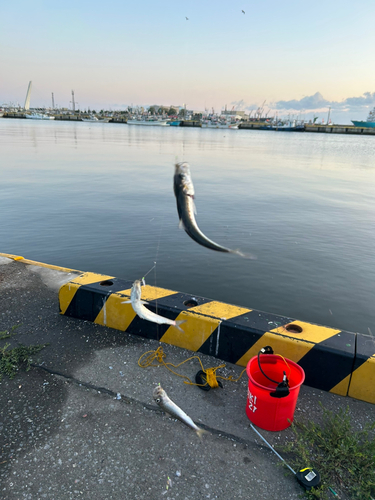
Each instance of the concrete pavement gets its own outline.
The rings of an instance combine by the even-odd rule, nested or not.
[[[13,348],[18,342],[28,345],[50,343],[33,358],[33,366],[29,372],[21,370],[12,381],[4,376],[0,383],[0,496],[5,499],[101,499],[234,499],[297,499],[302,491],[294,477],[286,474],[278,459],[251,429],[245,411],[248,380],[245,372],[239,382],[223,382],[224,388],[205,392],[196,387],[187,385],[163,367],[140,368],[137,363],[141,355],[162,345],[167,361],[177,364],[196,354],[189,351],[60,315],[58,305],[58,288],[74,275],[67,272],[38,267],[0,257],[0,332],[19,324],[15,336],[7,340]],[[329,410],[348,407],[354,425],[359,427],[374,419],[374,405],[302,386],[295,415],[296,420],[305,417],[318,421],[323,417],[319,401]],[[162,413],[152,399],[153,389],[160,382],[169,397],[209,432],[200,440],[189,428]],[[271,444],[285,443],[291,436],[291,430],[273,433],[259,430]],[[195,359],[183,365],[178,371],[193,379],[200,366]],[[227,363],[221,374],[239,376],[241,367]],[[205,369],[222,364],[216,359],[200,354]]]

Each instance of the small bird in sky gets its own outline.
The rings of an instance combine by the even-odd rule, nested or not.
[[[186,19],[187,20],[189,20],[187,16]]]
[[[246,11],[242,10],[242,13],[245,14],[245,12]]]

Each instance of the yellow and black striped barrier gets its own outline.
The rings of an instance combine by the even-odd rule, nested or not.
[[[375,338],[370,335],[356,334],[356,352],[354,364],[348,395],[354,398],[363,400],[368,402],[375,403]]]
[[[184,334],[167,325],[159,325],[140,319],[134,312],[130,303],[125,304],[121,302],[129,300],[132,282],[105,275],[89,273],[29,260],[17,255],[0,253],[0,257],[5,257],[29,265],[40,266],[68,273],[76,273],[75,277],[60,288],[59,294],[60,312],[65,315],[90,321],[133,334],[167,343],[194,351],[204,353],[238,365],[243,366],[266,345],[270,345],[275,352],[298,363],[305,371],[307,385],[337,394],[375,403],[375,341],[374,336],[342,331],[275,315],[151,286],[142,286],[142,299],[148,301],[150,310],[170,319],[187,319],[182,326]]]
[[[146,300],[151,311],[173,320],[187,320],[182,326],[184,333],[169,325],[159,325],[140,319],[133,310],[131,304],[122,302],[129,300],[132,282],[105,275],[84,273],[61,287],[59,295],[61,314],[90,321],[126,332],[213,356],[228,362],[243,366],[266,345],[270,345],[274,351],[298,363],[305,371],[307,385],[344,396],[349,395],[375,404],[374,382],[375,378],[375,349],[363,348],[361,359],[356,354],[357,334],[295,320],[290,318],[262,312],[146,285],[142,289],[142,300]],[[371,388],[363,389],[372,380]]]

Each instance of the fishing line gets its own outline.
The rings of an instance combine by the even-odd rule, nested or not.
[[[165,215],[163,215],[162,221],[159,233],[154,264],[149,270],[147,273],[145,273],[141,280],[142,281],[142,285],[145,286],[146,284],[145,279],[148,274],[153,270],[154,270],[154,286],[157,287],[157,282],[156,269],[158,258],[160,247],[161,237],[164,225],[164,223]],[[158,314],[158,299],[156,298],[155,302],[156,314]],[[156,324],[157,332],[157,339],[159,339],[159,326],[160,325]]]
[[[145,278],[151,271],[155,269],[155,278],[154,276],[155,282],[155,287],[156,285],[156,268],[158,256],[160,245],[161,235],[164,223],[165,214],[163,216],[162,222],[159,234],[158,241],[155,258],[154,263],[154,265],[145,273],[141,279],[142,281],[143,286],[145,286]]]
[[[156,266],[156,262],[154,262],[154,266],[152,266],[152,268],[142,277],[142,281],[144,287],[146,283],[145,282],[145,278]]]
[[[162,221],[160,229],[158,241],[155,258],[154,273],[154,280],[155,288],[157,285],[156,267],[156,263],[157,263],[160,246],[162,231],[163,231],[165,215],[163,215]],[[156,298],[156,314],[158,314],[158,301]],[[157,337],[159,340],[159,324],[157,324]]]
[[[160,229],[158,240],[157,248],[155,258],[155,266],[153,267],[156,267],[156,264],[158,257],[160,246],[161,236],[164,225],[165,214],[164,214],[162,219],[162,223]]]

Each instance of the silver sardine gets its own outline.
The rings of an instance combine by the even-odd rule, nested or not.
[[[198,427],[190,417],[168,397],[166,393],[159,384],[153,391],[153,397],[155,401],[162,410],[169,414],[173,417],[179,420],[189,427],[195,431],[200,439],[206,431]]]
[[[252,256],[248,256],[237,250],[232,250],[216,243],[205,236],[199,228],[195,219],[195,213],[194,196],[195,192],[190,172],[189,164],[185,162],[175,164],[174,185],[174,193],[176,198],[177,208],[180,223],[187,234],[195,241],[199,244],[205,247],[216,251],[236,254],[244,257],[253,258]]]
[[[181,324],[186,322],[186,320],[180,320],[176,321],[161,316],[151,311],[144,306],[144,304],[148,304],[148,302],[141,300],[141,280],[135,280],[132,286],[131,291],[131,300],[125,301],[121,303],[131,303],[133,309],[139,317],[148,321],[160,324],[167,324],[175,327],[183,333],[185,333],[180,326]]]

